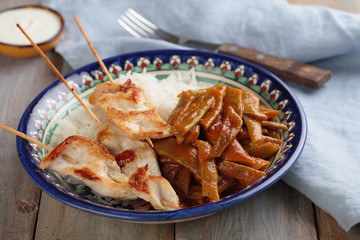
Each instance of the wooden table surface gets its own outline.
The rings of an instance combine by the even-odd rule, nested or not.
[[[83,212],[64,205],[41,191],[28,177],[21,166],[15,144],[15,136],[0,129],[0,240],[15,239],[23,240],[30,239],[64,239],[68,240],[93,239],[360,239],[360,225],[355,226],[348,232],[343,231],[332,217],[317,207],[307,198],[281,181],[271,187],[257,196],[246,201],[237,206],[214,215],[197,220],[182,223],[157,225],[128,223]],[[32,99],[57,78],[41,57],[36,57],[25,59],[17,59],[0,55],[0,122],[11,127],[16,128],[24,111]],[[317,3],[344,10],[360,13],[360,7],[357,1],[304,1],[288,0],[292,3],[302,2],[308,4]],[[40,0],[17,0],[13,1],[0,1],[0,10],[24,4],[38,4]],[[47,55],[58,69],[63,69],[64,62],[60,55],[49,51]]]

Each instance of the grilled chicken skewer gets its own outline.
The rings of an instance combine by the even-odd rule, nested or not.
[[[180,208],[178,197],[169,182],[164,177],[150,175],[148,169],[148,165],[138,168],[130,174],[125,175],[121,170],[119,164],[119,160],[116,160],[103,145],[93,140],[79,136],[70,136],[53,149],[36,140],[29,137],[23,133],[4,125],[0,123],[0,127],[45,149],[50,151],[40,163],[38,167],[43,170],[53,170],[65,178],[72,177],[83,182],[93,190],[101,195],[117,199],[130,200],[140,198],[151,203],[155,209],[164,210],[172,210]]]
[[[179,208],[179,200],[175,192],[167,180],[161,177],[158,168],[154,176],[148,173],[149,164],[141,167],[132,167],[132,171],[128,171],[127,176],[121,173],[121,169],[117,164],[120,160],[116,161],[114,157],[108,153],[105,147],[93,140],[78,136],[70,136],[53,149],[46,147],[50,152],[41,162],[39,166],[42,170],[49,169],[54,170],[63,177],[71,176],[81,180],[96,192],[108,197],[120,199],[132,199],[141,198],[151,203],[154,208],[170,210]],[[64,78],[52,63],[26,33],[18,23],[17,26],[29,40],[33,46],[53,70],[59,78],[69,89],[98,124],[101,125],[101,123],[82,100],[72,89]],[[153,150],[147,145],[152,150],[148,150],[140,152],[139,156],[144,153],[147,154],[156,161],[156,154],[151,152]],[[136,162],[143,160],[148,161],[144,156]],[[80,165],[76,167],[68,165]],[[45,144],[40,146],[45,148]],[[85,156],[85,160],[82,156]]]
[[[54,148],[40,163],[39,168],[44,170],[47,169],[53,170],[58,173],[63,177],[72,177],[82,181],[94,191],[104,196],[124,200],[131,200],[140,198],[151,203],[155,209],[164,210],[173,210],[179,208],[179,200],[175,192],[169,182],[164,177],[150,175],[148,169],[148,165],[136,168],[131,174],[125,175],[119,165],[120,160],[111,155],[105,147],[97,142],[80,136],[70,136]]]
[[[96,86],[93,94],[89,96],[89,103],[100,107],[104,109],[110,122],[118,127],[121,132],[130,138],[134,139],[159,138],[164,138],[172,135],[170,131],[171,126],[168,124],[157,114],[155,106],[145,101],[144,93],[142,89],[136,86],[131,80],[127,80],[124,84],[101,83]]]
[[[108,78],[111,83],[112,84],[116,85],[116,84],[112,77],[107,68],[101,59],[99,55],[91,42],[82,26],[77,17],[77,16],[74,15],[74,19],[83,35],[93,53],[97,60],[99,64],[102,68],[104,72]],[[155,147],[154,146],[150,138],[146,138],[146,140],[150,145],[151,147]],[[145,131],[145,129],[141,126],[140,125],[140,130]]]

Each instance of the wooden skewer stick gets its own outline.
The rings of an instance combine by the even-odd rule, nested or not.
[[[0,123],[0,128],[1,128],[10,132],[22,138],[39,146],[49,151],[53,150],[52,149],[52,148],[26,135],[25,134],[14,129]]]
[[[43,58],[52,69],[57,76],[58,76],[59,80],[65,84],[66,86],[80,103],[95,121],[97,124],[101,125],[101,123],[99,120],[89,108],[82,100],[69,84],[67,82],[65,79],[52,63],[46,56],[43,52],[37,45],[23,29],[19,24],[16,24],[16,25],[28,39],[31,43],[35,49]]]
[[[83,35],[87,42],[90,48],[97,59],[98,62],[101,67],[111,83],[115,83],[112,77],[107,68],[101,59],[94,47],[87,35],[79,21],[76,15],[73,15],[74,19]]]
[[[161,199],[160,202],[165,206],[172,207],[170,208],[176,209],[180,209],[178,205],[177,207],[177,205],[166,200]]]
[[[154,146],[150,138],[146,138],[146,140],[153,149],[154,147]],[[141,125],[140,128],[143,132],[144,130],[144,129]]]

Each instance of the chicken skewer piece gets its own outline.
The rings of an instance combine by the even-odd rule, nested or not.
[[[143,90],[140,88],[129,79],[125,83],[121,84],[103,83],[97,85],[93,93],[89,97],[89,103],[100,107],[105,110],[108,121],[117,126],[121,132],[130,138],[135,139],[144,139],[148,138],[157,139],[171,136],[170,130],[171,126],[160,117],[156,111],[156,107],[150,103],[146,102]]]
[[[112,77],[107,68],[98,54],[95,48],[88,37],[84,29],[78,19],[76,15],[73,15],[74,19],[83,35],[89,46],[96,58],[99,64],[102,68],[104,72],[108,78],[111,83],[116,84]],[[150,138],[146,138],[146,140],[153,149],[154,146]],[[141,125],[140,128],[143,132],[144,130],[144,129]]]
[[[179,200],[175,192],[169,182],[164,178],[160,176],[153,176],[148,173],[148,166],[137,168],[135,172],[128,176],[123,173],[116,160],[108,151],[105,147],[96,141],[79,136],[70,136],[61,143],[56,146],[39,164],[39,169],[49,169],[58,173],[63,177],[71,177],[80,180],[96,192],[104,196],[124,200],[132,200],[140,198],[151,203],[155,209],[164,210],[173,210],[179,208]]]
[[[90,114],[93,118],[98,124],[99,125],[101,125],[101,123],[91,111],[87,106],[80,98],[72,89],[64,78],[56,68],[41,50],[32,40],[21,27],[18,23],[17,26],[19,28],[32,44],[33,46],[37,51],[44,59],[52,69],[62,82],[66,83],[65,84],[68,88],[74,95],[77,99]],[[157,180],[160,185],[152,184],[154,188],[158,190],[165,186],[169,185],[169,189],[165,192],[169,192],[170,188],[173,192],[172,197],[176,196],[177,200],[178,198],[175,192],[167,181],[167,180],[161,177],[158,178],[161,178]],[[173,208],[175,206],[179,206],[174,203],[170,201],[164,200],[164,205],[165,207],[168,203]],[[144,199],[145,200],[149,201],[146,194],[140,193],[139,197]],[[73,159],[68,157],[69,156],[64,156],[65,161],[74,163]],[[162,207],[161,207],[157,204],[156,208],[162,209]],[[147,175],[154,178],[158,176],[152,176],[148,174]],[[146,174],[147,172],[147,168],[145,172]]]
[[[164,178],[160,176],[153,176],[148,173],[148,166],[141,167],[129,176],[123,174],[114,157],[108,151],[105,147],[96,141],[79,136],[70,136],[53,149],[34,139],[12,128],[6,126],[0,123],[0,127],[49,151],[49,152],[40,163],[38,167],[43,170],[48,169],[53,170],[63,177],[72,177],[82,181],[93,190],[101,195],[117,199],[130,200],[140,198],[151,203],[155,209],[166,210],[172,210],[179,209],[179,200],[175,192],[168,181]]]
[[[100,143],[107,147],[110,152],[115,158],[122,171],[125,175],[129,176],[134,173],[137,169],[141,167],[148,166],[148,174],[155,176],[161,176],[161,174],[156,154],[153,148],[149,146],[146,142],[138,139],[131,139],[124,135],[116,126],[110,124],[108,125],[104,125],[99,129],[96,140]]]

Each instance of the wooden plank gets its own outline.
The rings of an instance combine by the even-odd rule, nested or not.
[[[320,240],[335,239],[341,240],[344,239],[351,240],[355,240],[360,239],[360,224],[358,224],[353,227],[347,232],[344,231],[338,224],[334,218],[319,208],[316,208],[316,216],[318,228],[318,235]]]
[[[35,186],[26,174],[22,168],[17,154],[14,135],[2,130],[0,132],[0,200],[1,204],[0,213],[0,239],[33,239],[38,209],[38,205],[40,196],[40,189]],[[0,95],[0,122],[17,129],[18,123],[26,107],[35,96],[55,79],[53,74],[44,64],[43,60],[37,57],[28,59],[18,59],[0,55],[0,78],[1,82]],[[0,1],[0,9],[4,9],[26,4],[38,4],[41,0],[15,0],[13,1]],[[49,52],[49,56],[53,59],[55,57],[60,59],[58,55]]]
[[[244,202],[239,205],[212,216],[193,221],[176,224],[176,228],[175,239],[317,239],[312,203],[305,197],[282,182],[281,181],[259,195]]]
[[[359,1],[345,0],[347,1],[341,0],[286,0],[290,3],[294,4],[313,5],[318,5],[325,6],[339,10],[340,10],[346,11],[354,13],[359,13],[360,11],[360,3]]]
[[[14,135],[1,130],[0,133],[0,198],[1,205],[0,212],[0,239],[32,239],[38,207],[38,203],[40,194],[40,190],[34,185],[26,175],[20,164],[19,158],[17,155]],[[0,114],[0,121],[9,126],[16,128],[17,123],[19,114],[12,111],[19,106],[17,105],[13,105],[12,109],[1,107]],[[0,96],[4,95],[4,89],[0,88]],[[4,103],[4,99],[0,97],[2,104]],[[3,63],[0,59],[0,65]],[[9,105],[11,102],[7,102]]]
[[[174,239],[174,228],[173,224],[146,224],[130,223],[114,219],[102,217],[74,209],[63,204],[43,193],[40,208],[36,235],[34,239],[51,239],[82,240],[95,239],[99,240],[118,239],[124,240],[128,239],[135,240],[158,239]]]
[[[38,210],[38,205],[40,194],[40,189],[36,187],[25,173],[21,166],[16,148],[14,135],[2,130],[0,132],[0,198],[1,202],[0,215],[0,239],[32,239]],[[42,59],[38,57],[27,59],[17,59],[4,56],[0,56],[0,67],[1,77],[0,100],[1,104],[0,111],[0,122],[10,127],[17,128],[18,123],[25,109],[35,96],[55,79],[54,75],[45,64]],[[51,52],[47,55],[53,59],[59,56]],[[59,65],[59,62],[54,61]]]

